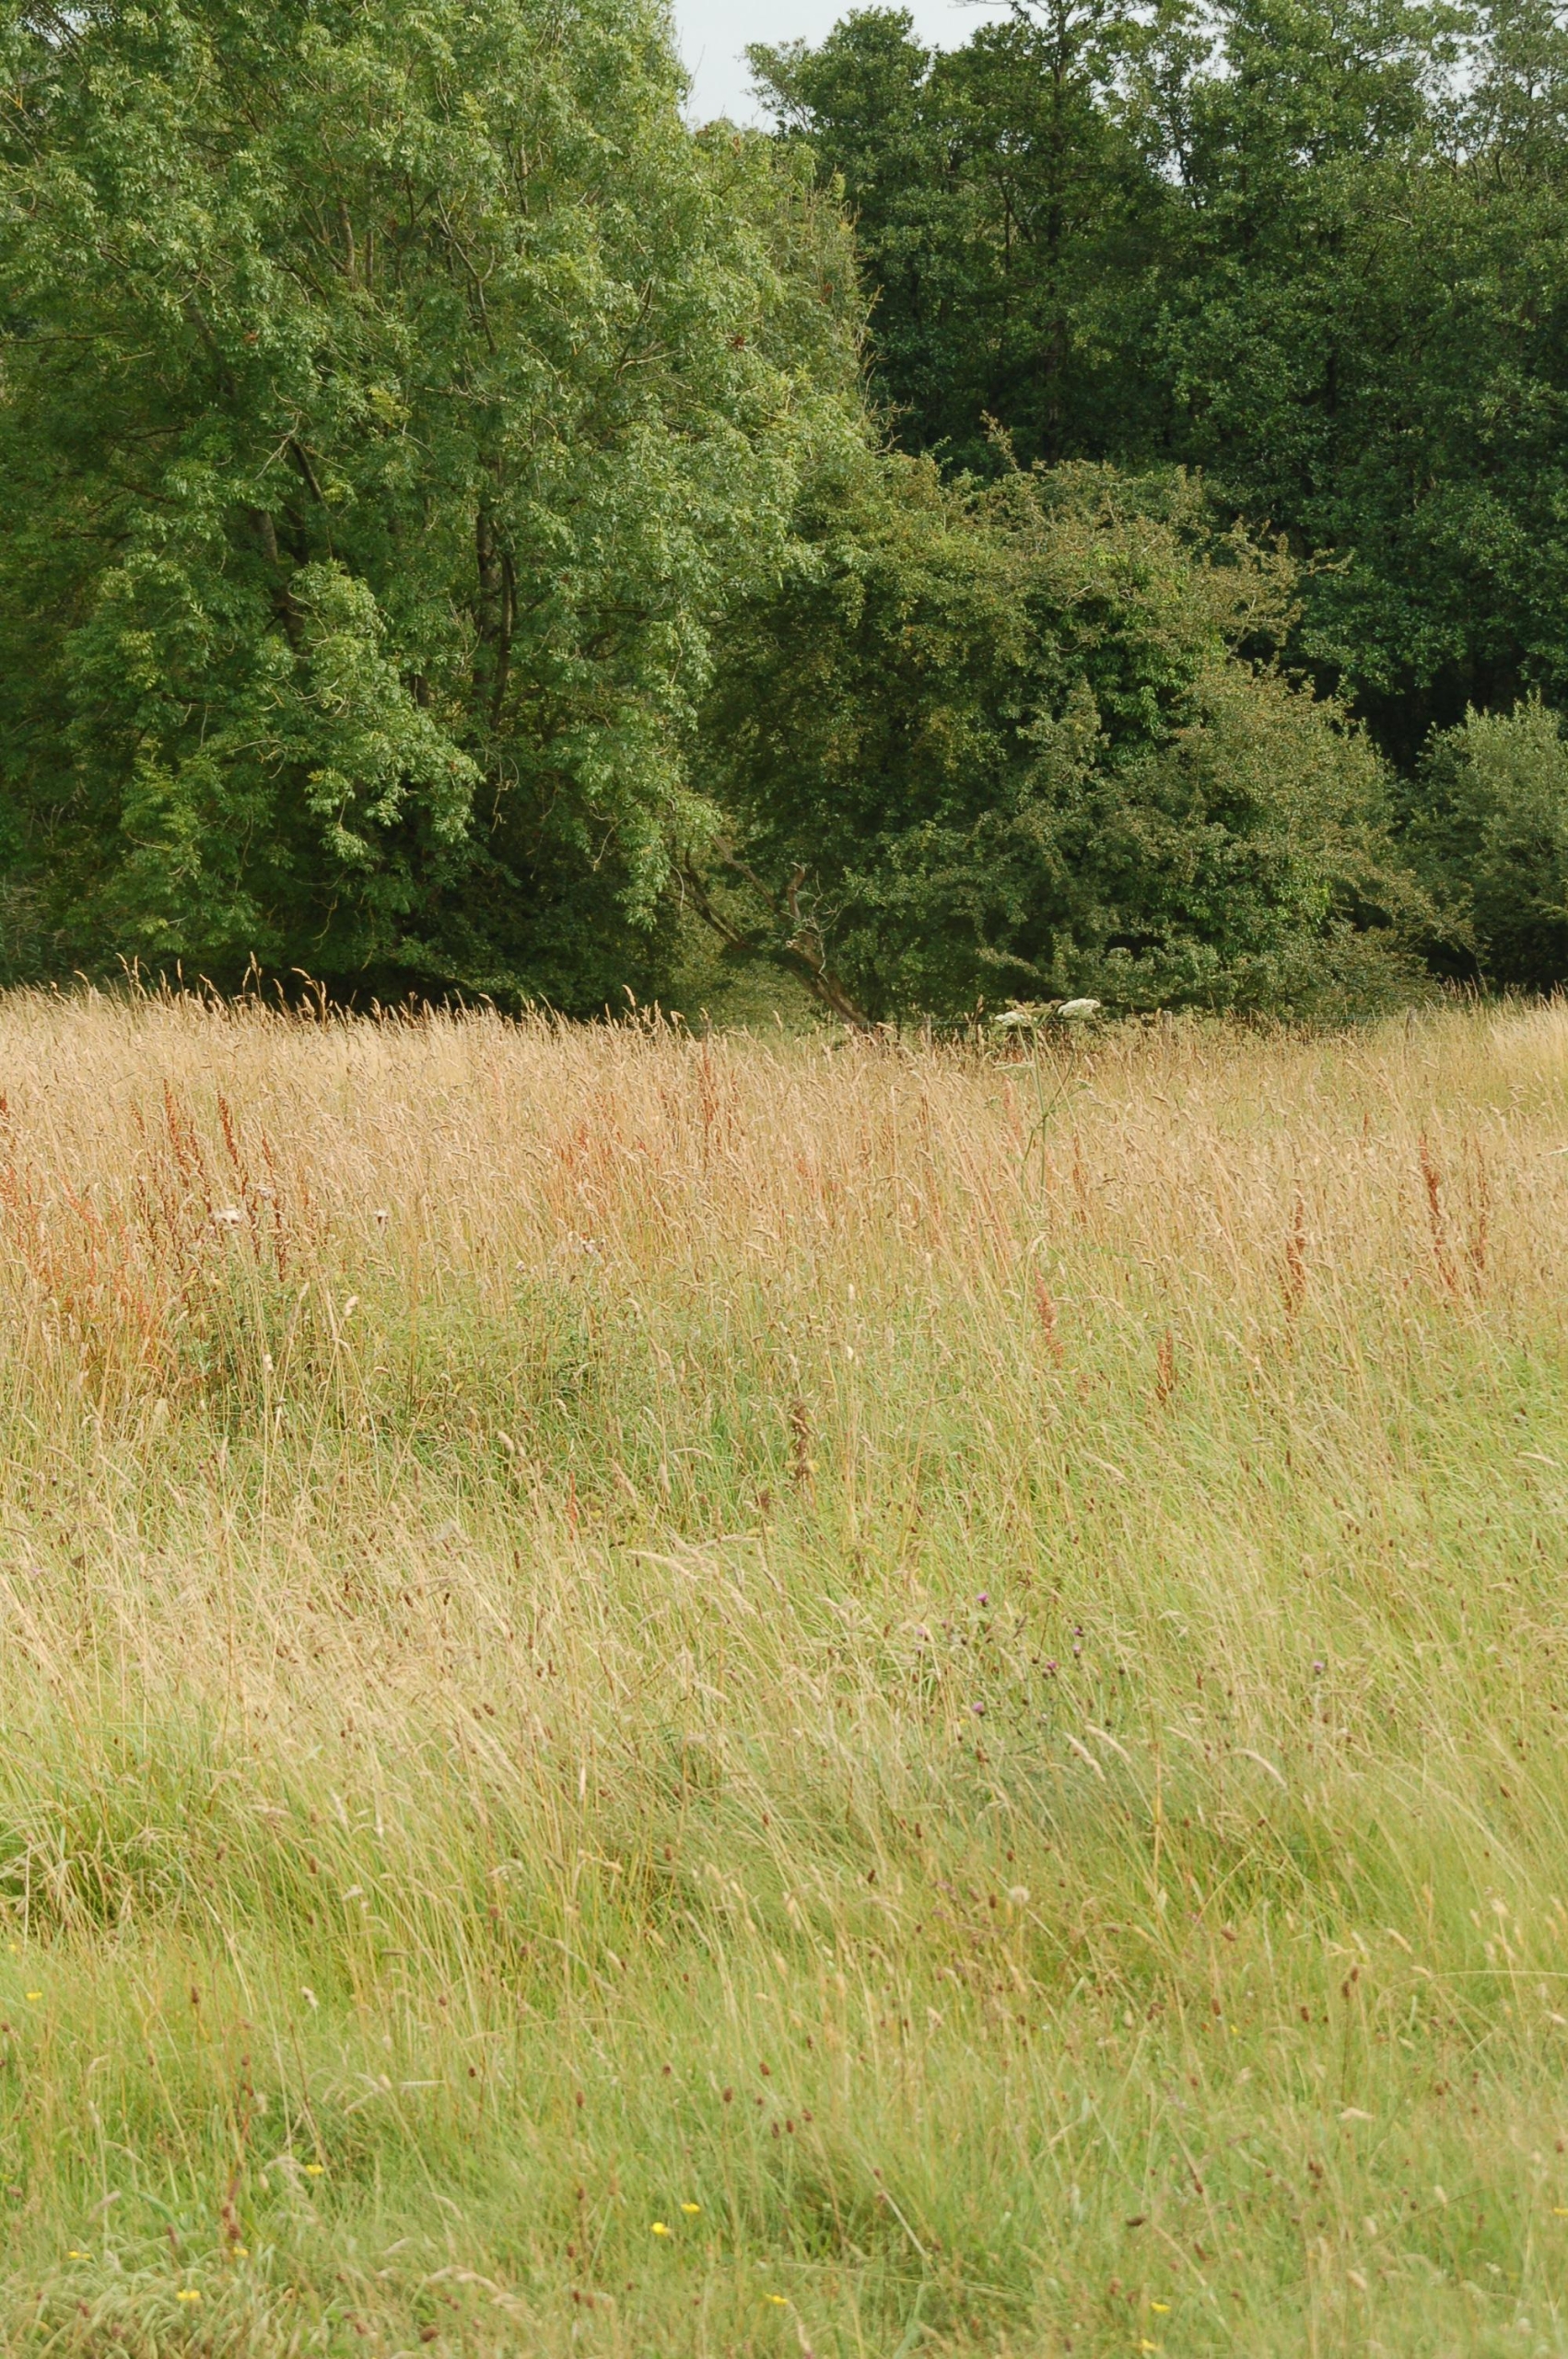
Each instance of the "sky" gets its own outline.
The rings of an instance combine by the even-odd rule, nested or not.
[[[685,60],[695,79],[691,114],[699,122],[723,113],[740,122],[757,119],[747,96],[750,76],[741,53],[749,41],[779,42],[798,37],[818,41],[857,0],[673,0]],[[935,45],[958,46],[967,40],[976,23],[1006,16],[1005,6],[969,5],[969,0],[900,0],[909,9],[920,37]]]

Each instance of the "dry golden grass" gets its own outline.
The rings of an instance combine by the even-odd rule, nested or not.
[[[200,1005],[15,997],[0,1005],[0,2340],[3,2351],[921,2353],[1568,2352],[1568,1774],[1564,1766],[1568,1009],[1441,1015],[1355,1039],[1266,1041],[1191,1026],[1003,1059],[461,1021],[316,1024]]]

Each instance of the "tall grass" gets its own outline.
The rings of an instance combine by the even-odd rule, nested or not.
[[[0,1006],[0,2340],[10,2353],[1568,2353],[1568,1011],[1441,1015],[1357,1040],[1267,1042],[1193,1027],[1111,1038],[1062,1064],[459,1020],[318,1023],[205,1006],[13,998]]]

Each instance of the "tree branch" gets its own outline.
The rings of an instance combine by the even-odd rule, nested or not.
[[[807,871],[799,867],[782,896],[773,893],[733,851],[720,845],[718,853],[724,865],[754,888],[780,918],[788,916],[791,931],[783,942],[766,933],[749,933],[735,924],[712,899],[690,860],[679,863],[678,873],[698,917],[734,952],[767,959],[805,984],[818,1001],[854,1029],[869,1033],[876,1027],[825,962],[819,930],[801,913],[799,897]]]

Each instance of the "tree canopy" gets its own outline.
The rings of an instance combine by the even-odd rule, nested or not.
[[[7,511],[0,578],[0,758],[12,964],[134,956],[231,974],[252,957],[318,973],[585,995],[615,984],[597,954],[655,910],[686,788],[681,738],[707,673],[711,623],[787,539],[801,451],[854,419],[856,295],[842,225],[796,167],[759,139],[688,134],[665,18],[650,0],[391,0],[370,11],[345,0],[107,0],[70,11],[9,5],[0,19],[0,473]]]
[[[1394,756],[1413,763],[1432,729],[1538,689],[1550,699],[1568,692],[1564,516],[1568,511],[1568,29],[1554,0],[1020,0],[1012,18],[947,54],[928,51],[897,8],[852,11],[821,46],[752,53],[785,144],[803,144],[851,207],[872,289],[875,382],[906,447],[984,467],[989,418],[1005,427],[1020,457],[1199,469],[1223,514],[1286,534],[1298,558],[1316,560],[1293,648],[1321,681],[1352,696]]]
[[[694,880],[711,924],[800,971],[840,1012],[883,1019],[915,1007],[948,1018],[984,1005],[1091,993],[1116,1009],[1193,1005],[1325,1014],[1408,990],[1387,921],[1406,900],[1387,838],[1390,781],[1364,734],[1269,660],[1292,619],[1294,574],[1289,559],[1236,534],[1216,536],[1190,485],[1130,486],[1104,467],[1004,473],[992,485],[945,486],[928,461],[825,482],[809,506],[794,566],[779,591],[740,605],[727,629],[706,734],[710,793],[734,821],[710,889]]]
[[[1561,871],[1568,830],[1568,29],[1560,0],[1024,0],[950,53],[927,48],[898,7],[852,9],[824,41],[753,52],[772,132],[693,127],[661,0],[0,0],[0,980],[141,965],[215,979],[298,969],[347,994],[479,992],[578,1012],[672,988],[700,927],[735,961],[772,961],[850,1021],[969,1015],[1011,995],[1321,1014],[1384,1004],[1428,969],[1539,989],[1568,980]]]

